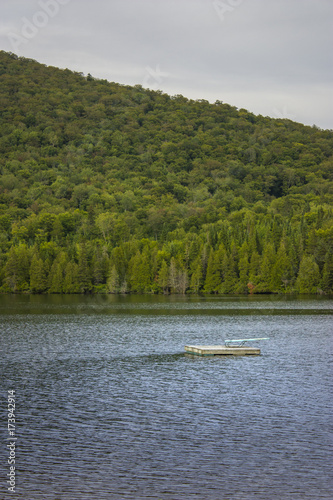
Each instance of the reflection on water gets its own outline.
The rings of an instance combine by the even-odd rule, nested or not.
[[[326,298],[246,297],[242,298],[154,297],[68,297],[0,296],[1,328],[1,386],[5,397],[8,389],[15,389],[17,396],[17,498],[33,500],[125,499],[208,500],[257,500],[279,499],[284,500],[331,499],[332,451],[329,446],[331,413],[330,383],[331,377],[329,344],[332,338],[332,301]],[[270,340],[262,343],[262,355],[254,357],[189,357],[183,353],[185,344],[220,344],[225,338],[270,336]]]

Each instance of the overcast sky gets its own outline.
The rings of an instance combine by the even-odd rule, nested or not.
[[[1,49],[34,59],[45,64],[91,74],[95,77],[130,85],[140,84],[149,88],[162,90],[172,95],[180,94],[193,99],[219,100],[264,116],[284,117],[310,125],[333,129],[332,57],[333,39],[333,0],[9,0],[1,3],[0,33]]]

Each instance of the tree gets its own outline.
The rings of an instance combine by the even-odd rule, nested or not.
[[[63,292],[67,294],[80,293],[81,291],[81,287],[79,281],[78,274],[78,266],[76,263],[72,262],[68,262],[65,269],[65,275],[63,285]]]
[[[291,281],[293,276],[291,264],[288,256],[286,251],[285,244],[283,240],[281,240],[280,246],[276,255],[276,259],[273,266],[272,265],[270,284],[270,290],[274,292],[279,292],[283,290],[286,290]]]
[[[260,267],[260,273],[258,277],[259,281],[257,288],[261,292],[266,292],[271,291],[271,286],[272,270],[276,261],[276,257],[274,247],[270,242],[266,244],[261,260]],[[278,285],[281,285],[280,281]]]
[[[322,274],[322,278],[320,282],[320,286],[323,291],[327,293],[332,293],[333,291],[333,256],[331,253],[327,253],[325,257],[325,261]]]
[[[239,271],[239,278],[238,285],[235,291],[238,293],[242,294],[247,293],[247,284],[249,281],[248,275],[249,273],[249,267],[248,254],[246,253],[240,257],[238,265]]]
[[[174,257],[172,257],[170,262],[169,271],[169,285],[172,293],[178,293],[179,291],[179,276],[177,268],[176,261]]]
[[[221,278],[221,266],[220,257],[218,252],[211,249],[208,260],[206,277],[204,287],[204,293],[217,293],[221,284],[222,279]]]
[[[166,260],[164,259],[163,258],[162,262],[158,275],[158,284],[160,288],[164,294],[168,292],[169,278],[168,266]]]
[[[315,261],[313,257],[305,254],[302,259],[299,270],[298,276],[296,282],[296,286],[300,294],[301,293],[317,293],[320,281],[320,275],[319,268]]]
[[[90,267],[89,269],[87,250],[85,244],[77,245],[78,261],[78,280],[79,286],[81,293],[85,293],[91,291],[91,280]]]
[[[152,283],[150,265],[148,257],[145,253],[141,255],[140,251],[137,251],[136,255],[130,260],[129,267],[129,284],[131,291],[136,292],[143,293],[151,291]]]
[[[30,263],[29,252],[27,247],[25,243],[20,243],[18,247],[12,246],[10,249],[7,262],[4,269],[5,273],[5,280],[7,285],[12,292],[20,292],[25,291],[29,289],[30,275]]]
[[[231,253],[229,256],[225,253],[223,260],[222,266],[223,274],[223,279],[222,283],[220,287],[220,292],[224,294],[230,294],[234,293],[237,287],[238,277],[236,267],[236,263]]]
[[[43,260],[39,256],[38,254],[34,254],[31,264],[30,269],[30,290],[34,293],[41,293],[46,291],[47,287],[47,278]]]
[[[198,257],[194,262],[192,268],[193,269],[190,282],[190,290],[195,293],[198,294],[203,282],[203,276],[202,261],[200,257]]]
[[[48,279],[48,289],[49,293],[64,293],[64,287],[65,273],[68,262],[68,257],[65,252],[61,252],[54,261],[51,267]]]
[[[258,253],[259,252],[254,251],[251,256],[250,260],[249,277],[249,282],[253,284],[254,286],[258,281],[258,279],[260,271],[260,257]]]
[[[183,266],[182,265],[178,271],[178,277],[179,289],[180,293],[185,294],[189,283],[188,274],[188,273],[185,267]]]
[[[115,222],[113,214],[107,213],[100,213],[96,218],[95,222],[105,241],[106,242],[113,228]]]
[[[96,286],[104,283],[106,283],[107,276],[109,267],[109,260],[107,252],[106,247],[101,250],[99,246],[96,246],[94,250],[92,263],[92,267],[93,273],[92,271],[93,282]]]
[[[115,265],[113,264],[110,269],[110,273],[108,278],[107,281],[107,288],[109,293],[118,293],[120,290],[119,274],[118,273]]]

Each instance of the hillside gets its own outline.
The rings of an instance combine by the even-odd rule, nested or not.
[[[68,293],[104,292],[205,293],[333,293],[333,133],[286,120],[262,117],[220,102],[195,101],[154,91],[111,83],[73,72],[43,65],[31,60],[0,52],[0,270],[1,292]]]

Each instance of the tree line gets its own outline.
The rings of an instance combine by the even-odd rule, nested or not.
[[[163,241],[145,238],[128,240],[114,245],[108,237],[74,239],[61,233],[55,218],[49,238],[39,229],[38,241],[31,245],[27,239],[16,235],[3,264],[1,275],[3,292],[62,293],[210,293],[229,294],[265,293],[332,293],[333,289],[333,227],[322,228],[324,222],[332,218],[332,209],[322,209],[288,220],[278,215],[258,213],[245,209],[232,214],[238,221],[227,220],[205,225],[198,232],[187,232],[182,228],[175,230]]]

